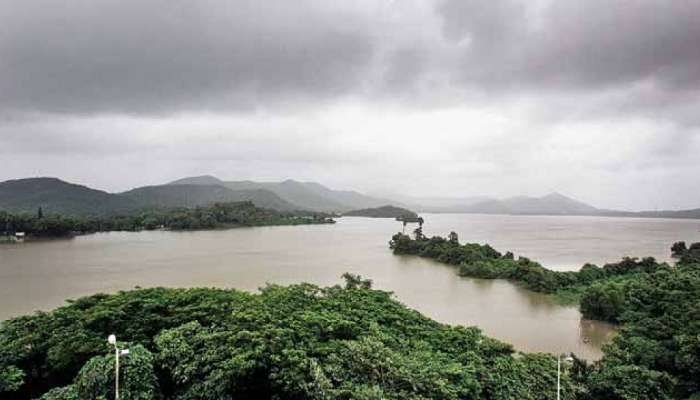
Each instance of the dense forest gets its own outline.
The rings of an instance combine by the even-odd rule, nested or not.
[[[323,288],[308,284],[266,287],[258,294],[222,289],[144,289],[82,298],[54,311],[7,320],[0,327],[0,399],[92,400],[113,398],[114,354],[106,339],[109,334],[117,333],[120,346],[130,348],[130,354],[121,358],[121,400],[149,399],[522,399],[542,400],[555,398],[557,364],[554,356],[542,354],[516,354],[510,346],[482,335],[477,328],[453,327],[435,322],[395,301],[390,293],[371,289],[371,282],[346,273],[346,285]],[[573,399],[582,389],[574,379],[584,364],[578,361],[562,378],[563,399]]]
[[[0,399],[85,400],[113,398],[114,355],[105,337],[116,332],[122,345],[132,352],[122,358],[122,399],[503,399],[553,399],[556,386],[556,358],[550,355],[516,353],[511,346],[482,335],[477,328],[442,325],[396,302],[390,293],[372,289],[370,281],[346,273],[346,285],[323,288],[306,283],[286,287],[270,285],[257,294],[221,289],[145,289],[84,297],[54,311],[10,319],[0,325]],[[617,320],[621,325],[620,333],[604,350],[604,358],[592,365],[577,359],[564,367],[562,399],[611,400],[700,399],[700,244],[676,243],[672,249],[679,262],[674,266],[630,259],[607,268],[587,267],[596,274],[582,293],[582,301],[591,301],[591,316]],[[451,255],[443,262],[462,257],[461,265],[498,260],[523,264],[522,271],[538,270],[532,261],[502,255],[487,245],[460,244],[455,234],[446,239],[408,238],[396,235],[392,245],[397,252],[424,247],[423,256],[437,256],[437,243]],[[532,288],[550,286],[535,284]]]
[[[0,233],[11,234],[15,232],[24,232],[31,237],[61,237],[76,234],[109,231],[132,231],[161,229],[182,230],[209,229],[239,226],[290,225],[328,223],[334,222],[327,214],[306,212],[282,212],[259,208],[249,201],[217,204],[205,207],[152,209],[131,214],[97,217],[73,217],[58,215],[45,215],[40,208],[36,214],[12,214],[0,211]]]
[[[604,358],[595,364],[582,367],[575,376],[576,385],[583,389],[577,394],[580,399],[626,400],[643,399],[700,399],[700,286],[700,243],[689,245],[679,242],[672,246],[672,254],[678,261],[674,266],[657,262],[652,258],[637,259],[627,258],[620,262],[599,267],[588,264],[576,272],[563,272],[551,271],[524,257],[516,259],[512,253],[501,254],[490,246],[470,243],[460,244],[457,235],[453,231],[447,238],[423,236],[421,229],[417,229],[415,239],[400,233],[393,236],[390,246],[396,254],[413,254],[458,266],[460,275],[491,279],[509,279],[531,290],[547,293],[573,292],[579,300],[582,314],[587,318],[603,320],[620,323],[620,332],[609,346],[604,347]]]
[[[502,254],[487,244],[483,245],[472,243],[460,244],[456,233],[452,232],[447,238],[436,236],[429,238],[423,236],[419,227],[415,241],[410,236],[400,233],[394,234],[389,247],[397,254],[417,255],[460,267],[457,272],[462,276],[490,279],[507,279],[518,283],[530,290],[556,295],[566,300],[579,301],[585,289],[594,283],[605,281],[614,281],[619,282],[641,273],[648,273],[663,269],[671,269],[668,264],[658,262],[652,258],[635,259],[626,258],[617,263],[612,263],[599,267],[588,263],[578,271],[555,271],[544,268],[540,264],[525,257],[515,258],[511,252]]]

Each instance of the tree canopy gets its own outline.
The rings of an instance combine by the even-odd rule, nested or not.
[[[417,235],[415,239],[398,232],[391,240],[390,247],[396,254],[413,254],[458,266],[460,275],[488,279],[508,279],[535,291],[554,294],[571,291],[576,292],[583,317],[619,323],[622,329],[610,345],[604,347],[604,358],[593,365],[579,364],[578,373],[573,375],[578,397],[583,400],[636,400],[700,398],[700,289],[700,242],[688,246],[683,242],[675,243],[670,250],[678,261],[674,267],[650,258],[625,258],[617,263],[607,264],[601,268],[587,263],[577,272],[561,272],[549,270],[523,256],[516,260],[512,253],[502,254],[489,246],[471,243],[460,244],[454,234],[447,239]]]
[[[0,371],[7,371],[9,385],[0,386],[1,399],[86,400],[112,398],[114,355],[105,338],[113,332],[133,353],[124,357],[122,399],[467,399],[552,399],[556,393],[556,358],[543,354],[516,354],[511,346],[482,335],[477,328],[447,326],[431,320],[395,301],[390,293],[371,289],[371,282],[355,275],[346,275],[346,286],[320,287],[314,285],[268,286],[258,294],[219,289],[145,289],[85,297],[53,311],[7,320],[0,328]],[[567,373],[563,378],[563,399],[574,399],[575,385]]]
[[[249,201],[229,203],[218,203],[205,207],[153,209],[130,214],[99,217],[72,217],[59,215],[11,214],[0,211],[0,232],[12,233],[17,232],[24,232],[33,237],[57,237],[66,236],[76,233],[86,233],[108,231],[131,231],[160,229],[183,230],[208,229],[237,226],[290,225],[332,223],[334,222],[327,214],[307,212],[282,212],[259,208]]]

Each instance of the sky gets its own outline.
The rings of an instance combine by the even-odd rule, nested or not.
[[[226,180],[281,180],[289,178],[375,194],[438,197],[541,195],[556,191],[600,207],[634,210],[700,208],[700,0],[358,0],[347,2],[320,0],[72,0],[0,0],[0,180],[51,175],[111,192],[162,183],[185,176],[211,174]]]

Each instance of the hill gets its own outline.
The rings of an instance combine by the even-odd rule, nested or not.
[[[467,208],[475,204],[491,200],[494,198],[483,196],[457,197],[413,197],[396,195],[392,195],[391,198],[401,202],[407,208],[413,209],[420,212],[437,213],[462,213]]]
[[[611,210],[603,210],[600,214],[605,216],[622,217],[654,218],[684,219],[700,219],[700,209],[691,209],[689,210],[671,210],[649,211],[631,212]]]
[[[204,175],[200,176],[190,177],[179,179],[175,181],[168,183],[168,185],[217,185],[224,186],[225,182],[224,182],[213,176],[209,175]]]
[[[129,199],[143,207],[189,207],[209,205],[218,202],[230,202],[251,201],[256,207],[286,211],[296,210],[300,208],[282,199],[270,191],[258,189],[246,190],[232,190],[227,187],[216,185],[182,184],[165,185],[140,187],[120,194],[120,196]]]
[[[416,213],[407,209],[388,205],[380,207],[360,209],[344,213],[343,216],[355,216],[377,218],[403,218],[407,217],[412,219],[419,217]]]
[[[0,211],[36,213],[40,206],[45,213],[82,216],[122,214],[145,208],[164,207],[187,207],[209,205],[215,202],[251,201],[259,207],[284,211],[301,210],[344,213],[382,207],[387,204],[429,212],[439,212],[526,215],[577,215],[621,217],[700,219],[700,209],[649,211],[636,212],[600,209],[557,193],[553,193],[542,197],[519,196],[500,200],[482,197],[458,198],[404,198],[399,202],[368,196],[354,191],[334,190],[317,183],[288,180],[280,182],[226,181],[206,175],[181,179],[164,185],[142,187],[116,194],[106,192],[48,177],[20,179],[0,182]]]
[[[43,178],[30,178],[0,182],[0,210],[16,213],[23,212],[36,213],[40,206],[45,214],[83,215],[100,215],[129,212],[140,207],[134,200],[84,186],[66,182],[59,179],[42,177]]]
[[[259,189],[241,190],[233,190],[219,185],[169,185],[140,187],[126,192],[114,194],[66,182],[56,178],[30,178],[0,182],[0,210],[12,213],[36,213],[40,206],[45,214],[59,214],[71,216],[102,216],[118,214],[126,214],[148,208],[189,207],[210,205],[217,202],[233,202],[250,201],[257,207],[282,211],[300,210],[301,208],[282,199],[271,191]]]
[[[636,214],[641,217],[667,218],[675,218],[696,219],[700,219],[700,208],[696,209],[686,210],[679,210],[675,211],[671,210],[663,211],[645,211],[637,213]]]
[[[201,176],[184,178],[169,183],[169,185],[187,184],[200,185],[210,185],[215,184],[223,186],[235,191],[260,189],[271,191],[284,200],[295,205],[296,208],[326,212],[343,212],[361,208],[377,207],[387,204],[388,200],[371,197],[354,191],[334,190],[315,182],[302,182],[290,179],[280,182],[259,182],[246,180],[242,181],[224,181],[212,176]]]
[[[592,206],[557,193],[553,193],[542,197],[530,197],[524,196],[514,197],[502,200],[497,200],[493,199],[475,203],[470,206],[465,207],[463,212],[472,213],[497,214],[526,215],[599,215],[602,211]]]
[[[568,215],[652,218],[700,219],[700,209],[680,210],[645,211],[636,212],[600,209],[590,205],[557,193],[553,193],[542,197],[530,197],[522,196],[499,200],[491,199],[483,201],[461,208],[460,212],[469,213],[516,215]]]

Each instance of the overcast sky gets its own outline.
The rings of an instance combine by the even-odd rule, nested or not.
[[[331,187],[375,193],[425,196],[542,195],[555,190],[601,207],[639,209],[700,207],[700,0],[385,0],[367,1],[155,0],[0,0],[0,180],[36,176],[52,176],[110,191],[163,182],[189,175],[210,174],[230,180],[313,180]]]

